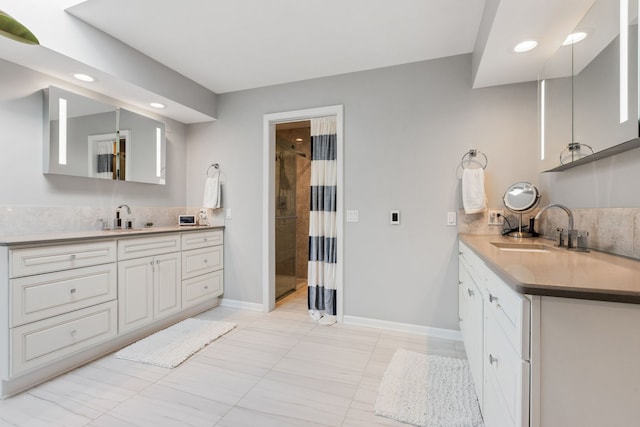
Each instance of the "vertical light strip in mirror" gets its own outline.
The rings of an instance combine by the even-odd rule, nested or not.
[[[160,178],[162,174],[161,172],[162,148],[161,138],[162,134],[161,128],[157,127],[156,130],[156,176]]]
[[[628,0],[620,0],[620,20],[619,24],[620,28],[620,56],[619,60],[620,80],[619,84],[620,98],[620,123],[625,123],[628,119]]]
[[[543,160],[545,159],[545,94],[546,80],[542,80],[540,87],[540,159]]]
[[[58,155],[58,163],[61,165],[66,165],[67,161],[67,100],[59,97],[59,112]]]

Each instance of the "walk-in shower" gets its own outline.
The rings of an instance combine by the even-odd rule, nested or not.
[[[310,159],[309,128],[304,125],[309,122],[302,122],[298,124],[289,124],[282,129],[279,124],[276,128],[275,185],[275,235],[276,251],[275,255],[276,279],[276,300],[296,290],[297,285],[306,279],[306,266],[308,254],[308,237],[309,181]]]

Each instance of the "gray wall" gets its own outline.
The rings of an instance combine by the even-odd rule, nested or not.
[[[343,104],[345,111],[345,209],[359,209],[360,222],[345,224],[344,308],[347,315],[457,330],[457,270],[456,227],[446,226],[446,213],[461,208],[459,164],[461,158],[470,148],[477,148],[489,157],[486,186],[491,207],[502,208],[501,196],[508,185],[519,180],[537,181],[536,83],[471,90],[471,54],[447,58],[221,95],[218,99],[218,119],[215,123],[189,125],[187,132],[187,205],[201,204],[206,169],[211,162],[219,162],[225,177],[223,204],[232,210],[232,219],[226,221],[225,242],[225,297],[253,303],[262,303],[261,273],[262,219],[262,123],[264,114],[330,105]],[[388,216],[391,209],[401,209],[402,225],[389,226]]]
[[[88,206],[109,208],[125,202],[133,206],[184,206],[186,197],[184,193],[186,156],[185,125],[166,119],[171,132],[167,132],[168,161],[166,186],[123,182],[110,182],[105,180],[54,175],[43,175],[43,100],[42,89],[52,84],[74,91],[73,87],[52,78],[0,59],[0,121],[2,154],[0,158],[0,192],[2,196],[1,205],[52,206]]]

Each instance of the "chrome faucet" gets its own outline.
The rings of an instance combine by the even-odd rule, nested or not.
[[[536,215],[534,219],[537,222],[542,213],[546,211],[547,209],[556,207],[561,209],[567,213],[568,217],[567,243],[567,248],[572,250],[573,246],[573,236],[576,231],[574,228],[574,217],[572,211],[567,207],[563,205],[559,204],[551,204],[542,208]],[[562,229],[557,229],[560,233],[558,245],[560,247],[564,246],[563,243]]]
[[[114,221],[114,228],[123,228],[123,224],[122,219],[120,215],[121,210],[123,207],[126,208],[128,216],[129,215],[131,215],[131,208],[126,204],[122,204],[117,207],[116,212],[116,218]]]

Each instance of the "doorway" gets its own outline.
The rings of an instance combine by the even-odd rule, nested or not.
[[[313,118],[332,116],[336,117],[337,163],[337,181],[336,218],[337,226],[336,235],[337,239],[336,286],[336,302],[337,321],[342,323],[343,315],[343,250],[344,244],[343,221],[344,167],[343,144],[344,138],[343,121],[343,105],[324,107],[276,113],[264,114],[263,121],[263,238],[262,288],[263,292],[263,311],[270,311],[275,308],[276,292],[276,246],[275,242],[276,228],[276,160],[277,149],[276,128],[278,124],[307,121]]]
[[[310,139],[310,121],[306,120],[298,122],[276,123],[275,188],[275,295],[276,301],[306,286],[307,273],[309,216],[311,158]]]

